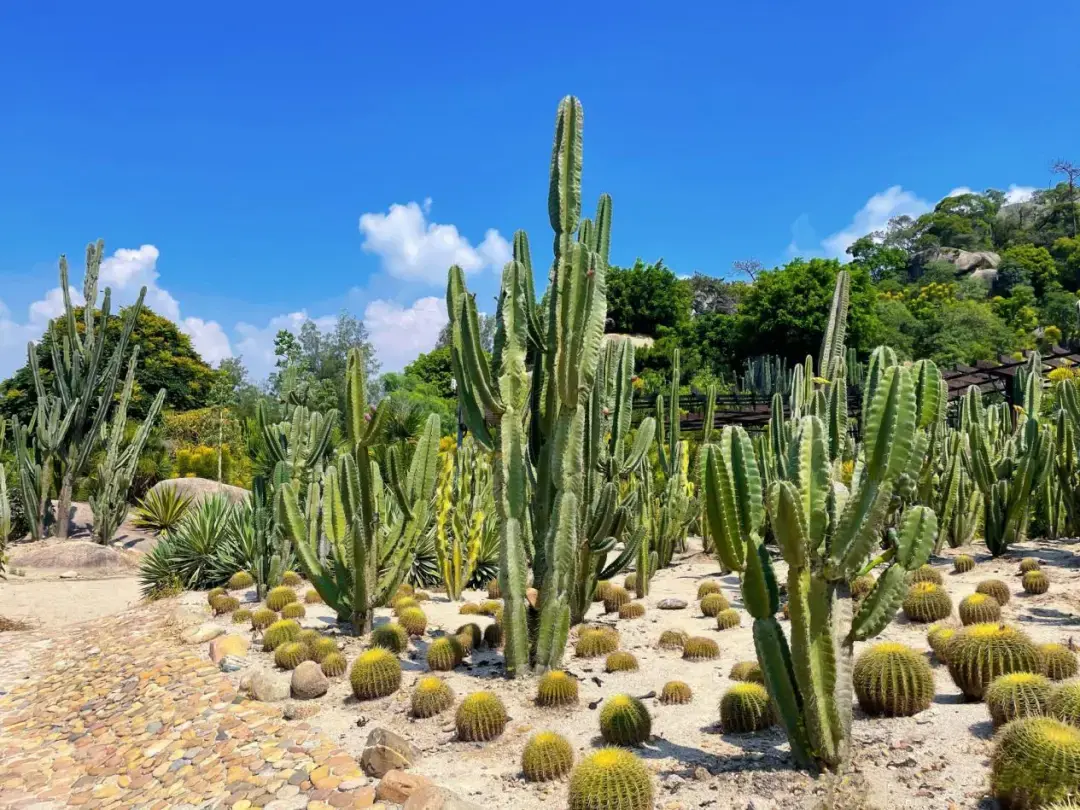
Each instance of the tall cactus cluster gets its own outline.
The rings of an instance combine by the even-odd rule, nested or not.
[[[477,308],[459,267],[450,268],[446,301],[452,326],[451,356],[463,420],[479,444],[494,451],[493,484],[500,545],[499,586],[504,599],[505,661],[510,676],[559,668],[571,625],[580,622],[592,600],[597,580],[606,579],[636,557],[644,531],[634,526],[636,492],[623,484],[639,470],[652,439],[653,423],[641,426],[629,451],[624,440],[630,429],[630,378],[634,362],[629,346],[605,347],[606,285],[612,210],[610,197],[601,196],[594,220],[581,218],[582,108],[577,98],[568,97],[559,102],[550,168],[548,207],[554,254],[543,306],[536,301],[530,245],[524,232],[515,233],[512,260],[505,265],[497,307],[494,349],[489,360],[481,348]],[[540,595],[535,609],[525,599],[530,576]],[[625,547],[609,565],[608,553],[621,541]]]

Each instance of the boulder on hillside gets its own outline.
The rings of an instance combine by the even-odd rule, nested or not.
[[[151,492],[167,489],[175,490],[192,498],[193,503],[218,494],[224,495],[231,503],[238,503],[247,498],[250,493],[247,489],[203,478],[190,477],[184,478],[167,479],[157,483],[150,491]]]
[[[915,254],[912,258],[912,264],[917,270],[926,267],[935,262],[945,262],[953,265],[958,274],[974,274],[979,273],[980,277],[986,275],[986,271],[996,271],[1001,261],[1000,255],[992,251],[968,251],[957,248],[944,247],[928,248]]]

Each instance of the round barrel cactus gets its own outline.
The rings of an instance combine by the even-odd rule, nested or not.
[[[720,703],[720,722],[724,733],[741,734],[754,732],[770,727],[774,722],[773,708],[767,690],[760,684],[749,682],[740,682],[731,687],[723,696]]]
[[[1046,714],[1052,691],[1052,683],[1042,675],[1029,672],[1015,672],[998,677],[990,683],[985,692],[985,701],[995,727],[1000,726],[1017,718]]]
[[[716,642],[711,639],[703,637],[692,637],[686,640],[683,650],[683,659],[691,661],[703,661],[716,659],[719,655],[719,647]]]
[[[354,662],[350,674],[350,680],[354,696],[360,700],[369,700],[385,697],[395,692],[400,687],[402,675],[400,663],[394,654],[383,648],[375,647],[360,654]]]
[[[1048,678],[1055,681],[1062,681],[1074,677],[1078,671],[1078,664],[1076,655],[1071,647],[1057,643],[1047,643],[1039,646],[1040,651],[1043,655],[1045,672]]]
[[[692,699],[692,690],[685,682],[679,681],[668,681],[662,688],[659,700],[662,705],[680,705],[689,703]]]
[[[609,673],[628,671],[636,671],[640,668],[636,657],[631,653],[624,651],[615,651],[607,656],[605,663],[605,671]]]
[[[908,619],[914,622],[925,623],[937,622],[950,616],[952,609],[952,602],[948,595],[941,586],[929,581],[921,581],[913,584],[910,589],[902,604],[903,610]]]
[[[300,586],[303,582],[302,578],[298,573],[291,571],[285,571],[281,578],[281,585],[293,588]]]
[[[856,661],[853,670],[853,685],[859,705],[868,714],[876,716],[911,716],[929,708],[934,696],[934,682],[932,670],[923,655],[904,645],[893,642],[882,642],[863,652]]]
[[[630,752],[617,748],[604,748],[583,759],[572,772],[569,789],[568,810],[653,810],[653,787],[649,770],[639,759]]]
[[[618,645],[618,639],[603,630],[591,628],[587,628],[580,631],[575,647],[575,653],[578,657],[591,658],[614,652]]]
[[[1045,573],[1038,569],[1026,572],[1022,578],[1022,587],[1026,593],[1034,595],[1040,595],[1047,592],[1049,588],[1049,581]]]
[[[612,745],[636,746],[645,742],[651,737],[651,718],[646,707],[641,700],[626,694],[618,694],[605,701],[601,708],[600,717],[600,728],[603,739]]]
[[[1001,617],[1001,605],[991,596],[980,593],[974,593],[962,599],[957,610],[962,624],[966,625],[999,621]]]
[[[484,628],[483,637],[484,643],[491,649],[497,649],[501,647],[503,643],[503,634],[502,627],[497,621]]]
[[[344,674],[347,668],[347,662],[344,656],[339,652],[331,652],[324,657],[319,666],[326,677],[337,677]]]
[[[1022,559],[1019,565],[1019,569],[1022,574],[1032,571],[1040,570],[1040,562],[1034,558],[1028,557],[1023,559]]]
[[[306,615],[306,609],[304,605],[298,602],[293,602],[284,606],[281,610],[281,616],[285,619],[295,619],[304,618]]]
[[[1048,714],[1071,725],[1080,727],[1080,681],[1072,681],[1056,686],[1051,695],[1048,706]]]
[[[736,681],[755,682],[760,684],[764,684],[764,676],[759,663],[756,661],[741,661],[733,665],[729,673],[729,679]]]
[[[390,622],[373,628],[369,640],[370,646],[384,648],[396,654],[401,654],[407,649],[409,634],[402,625],[396,622]]]
[[[925,564],[908,575],[908,581],[913,584],[916,583],[932,583],[938,585],[943,585],[944,581],[943,577],[939,571],[929,564]]]
[[[500,698],[492,692],[482,691],[468,695],[461,703],[456,714],[455,723],[459,740],[470,742],[485,742],[496,738],[502,733],[508,720],[506,710]]]
[[[730,604],[728,600],[722,593],[714,592],[706,595],[700,600],[699,607],[703,615],[707,617],[714,617],[723,610],[730,608]]]
[[[267,607],[271,610],[280,611],[287,605],[297,601],[296,593],[292,588],[283,585],[272,589],[267,593],[266,602]]]
[[[619,607],[618,614],[620,619],[635,619],[642,618],[645,614],[646,610],[644,605],[638,602],[631,602]]]
[[[1016,720],[1005,726],[998,736],[991,760],[991,792],[1006,808],[1041,808],[1049,804],[1075,797],[1080,781],[1080,729],[1050,717],[1029,717]]]
[[[705,580],[698,586],[697,597],[700,600],[709,594],[720,593],[721,589],[720,584],[712,580]]]
[[[739,612],[733,608],[729,608],[719,612],[716,617],[717,621],[717,629],[722,631],[740,626],[741,622],[741,618]]]
[[[425,613],[418,607],[404,609],[398,616],[398,622],[405,630],[409,636],[422,636],[426,630],[427,624],[427,618]]]
[[[246,571],[238,571],[229,578],[228,587],[229,590],[241,590],[249,588],[255,584],[254,579],[250,573]]]
[[[432,717],[448,709],[453,704],[454,696],[452,689],[440,677],[428,675],[420,678],[415,685],[411,698],[411,712],[413,716],[422,719]]]
[[[966,697],[972,700],[981,700],[989,684],[997,677],[1014,672],[1029,672],[1040,673],[1042,669],[1042,658],[1038,649],[1026,634],[1016,628],[1003,624],[987,623],[968,626],[957,632],[949,643],[946,651],[948,668],[954,682]]]
[[[253,630],[261,630],[265,629],[278,620],[278,614],[270,609],[264,607],[260,607],[251,612],[251,625]]]
[[[867,574],[856,577],[852,582],[850,587],[852,598],[858,600],[863,598],[870,593],[876,583],[876,579],[871,574]]]
[[[1007,584],[1003,581],[999,579],[988,579],[979,583],[976,588],[976,593],[983,593],[993,597],[1003,606],[1007,604],[1011,597],[1011,593]]]
[[[450,671],[460,664],[464,657],[465,653],[460,640],[453,636],[443,636],[432,641],[428,648],[426,659],[429,669],[433,671]]]
[[[545,731],[535,735],[527,742],[522,754],[522,770],[527,780],[534,782],[543,782],[558,779],[569,773],[573,765],[573,748],[565,738],[553,732]]]
[[[947,653],[948,645],[957,632],[957,628],[953,625],[942,623],[934,623],[929,629],[927,635],[927,641],[937,659],[942,663],[947,663]]]
[[[538,682],[536,702],[539,707],[560,707],[578,704],[579,686],[577,679],[560,670],[553,670],[544,674]]]
[[[953,565],[955,573],[965,573],[974,569],[976,562],[973,556],[965,554],[958,554],[953,560]]]
[[[675,629],[663,630],[658,641],[658,647],[661,649],[673,650],[674,649],[682,650],[686,641],[689,637],[685,631]]]
[[[629,593],[626,589],[619,586],[609,586],[603,601],[604,609],[604,613],[617,613],[620,607],[630,602],[631,598]]]
[[[298,641],[286,642],[278,646],[274,652],[274,660],[276,665],[282,669],[291,670],[295,669],[301,663],[309,659],[310,655],[310,651],[306,645]]]
[[[272,651],[282,644],[298,640],[302,628],[295,620],[287,619],[282,619],[275,622],[265,629],[263,637],[263,645],[264,651]]]

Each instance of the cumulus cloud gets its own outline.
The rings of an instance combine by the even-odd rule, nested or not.
[[[1010,184],[1006,193],[1005,198],[1007,203],[1018,203],[1025,202],[1031,198],[1037,189],[1031,186],[1024,186],[1016,184]]]
[[[384,371],[399,371],[421,353],[433,350],[441,329],[449,321],[444,298],[431,296],[418,299],[410,306],[406,307],[394,302],[378,299],[369,303],[364,311],[363,320]]]
[[[359,228],[364,237],[363,250],[378,256],[385,272],[398,279],[444,285],[448,268],[455,263],[467,273],[474,273],[489,267],[499,268],[512,258],[510,244],[494,229],[488,229],[482,242],[475,247],[451,224],[441,224],[428,221],[432,199],[426,198],[422,206],[415,202],[391,205],[387,213],[364,213],[359,220]]]
[[[841,230],[824,239],[822,245],[827,257],[845,259],[847,248],[859,238],[874,231],[883,229],[893,217],[906,215],[917,217],[931,210],[933,206],[912,192],[904,189],[899,185],[894,185],[883,191],[873,195],[855,214],[850,224]]]
[[[332,328],[336,320],[334,316],[311,318],[305,309],[272,317],[266,325],[261,327],[245,322],[236,323],[235,331],[239,338],[235,345],[236,353],[242,357],[245,366],[254,379],[265,379],[275,367],[274,341],[278,332],[284,330],[298,334],[302,325],[308,320],[312,320],[321,332]]]

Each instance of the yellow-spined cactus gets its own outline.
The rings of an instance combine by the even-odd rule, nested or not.
[[[413,716],[421,719],[433,717],[451,707],[454,700],[454,694],[451,688],[445,681],[438,677],[429,675],[420,678],[417,682],[411,697],[411,712]]]
[[[483,635],[483,639],[486,646],[491,649],[497,649],[501,647],[503,643],[503,633],[501,625],[497,622],[488,625],[484,630]]]
[[[937,622],[948,617],[952,611],[952,602],[948,595],[941,586],[929,581],[919,581],[912,585],[907,596],[903,601],[902,606],[904,612],[908,619],[914,622],[927,623]]]
[[[472,602],[465,602],[459,607],[459,615],[482,615],[482,613],[479,604]]]
[[[284,586],[280,586],[270,590],[267,594],[266,600],[266,604],[269,609],[280,612],[287,605],[297,601],[296,592],[290,587]]]
[[[685,643],[683,650],[683,659],[690,661],[704,661],[716,659],[719,655],[719,647],[714,640],[703,637],[690,637]]]
[[[1022,587],[1026,593],[1034,595],[1040,595],[1046,593],[1049,589],[1049,580],[1043,571],[1037,569],[1025,573],[1022,578]]]
[[[324,636],[320,636],[309,643],[308,646],[311,653],[312,660],[321,663],[328,656],[339,651],[337,643],[334,639]]]
[[[291,619],[295,619],[304,618],[306,615],[306,610],[304,605],[298,602],[293,602],[284,606],[281,610],[281,614],[282,618]]]
[[[979,583],[976,588],[976,593],[983,593],[991,596],[998,601],[1000,605],[1004,606],[1010,601],[1011,595],[1008,585],[1003,581],[999,579],[988,579]]]
[[[239,600],[226,594],[216,596],[211,603],[211,607],[215,615],[221,615],[231,613],[239,608],[240,604]]]
[[[403,626],[396,622],[389,622],[373,628],[369,641],[371,647],[379,647],[389,650],[395,654],[402,654],[408,647],[409,634]]]
[[[396,691],[400,687],[402,675],[400,661],[388,650],[377,647],[366,651],[357,657],[353,664],[350,674],[350,680],[354,696],[361,701],[385,697]]]
[[[764,684],[764,676],[759,663],[756,661],[740,661],[733,665],[729,673],[729,679],[736,681]]]
[[[997,600],[987,594],[975,593],[964,598],[959,604],[958,611],[961,623],[965,625],[999,621],[1001,617],[1001,607]]]
[[[1034,558],[1029,557],[1022,559],[1019,565],[1019,569],[1022,574],[1032,571],[1040,570],[1041,566],[1039,561]]]
[[[870,593],[876,583],[876,578],[869,574],[865,574],[857,577],[852,581],[850,590],[853,599],[860,600]]]
[[[273,651],[283,643],[297,641],[301,630],[300,626],[295,620],[287,619],[282,619],[275,622],[265,629],[263,636],[263,646],[265,651]]]
[[[319,666],[326,677],[338,677],[344,674],[347,668],[347,662],[344,656],[339,652],[332,652],[324,657]]]
[[[968,699],[981,700],[989,684],[997,677],[1014,672],[1031,672],[1038,673],[1042,671],[1042,658],[1038,649],[1026,634],[1017,629],[1004,624],[988,623],[968,626],[959,631],[948,644],[946,651],[948,668],[953,680]]]
[[[712,618],[722,611],[730,608],[730,604],[727,598],[722,594],[718,592],[708,594],[700,600],[699,607],[704,616]]]
[[[739,627],[741,623],[741,617],[738,611],[732,607],[719,612],[716,617],[717,623],[717,629],[722,631]]]
[[[242,624],[250,622],[252,614],[250,610],[241,608],[233,611],[231,619],[233,624]]]
[[[228,587],[229,590],[241,590],[249,588],[255,584],[254,579],[248,571],[238,571],[229,578]]]
[[[697,599],[700,600],[710,594],[721,593],[721,588],[719,584],[713,580],[706,580],[699,584],[697,592]]]
[[[418,637],[423,635],[426,630],[427,624],[427,618],[425,613],[421,609],[413,607],[402,611],[398,616],[398,622],[410,636]]]
[[[1017,718],[1047,714],[1048,707],[1053,689],[1051,682],[1044,675],[1028,672],[1015,672],[998,677],[990,683],[985,692],[985,701],[995,727],[1000,726]]]
[[[868,714],[878,716],[911,716],[929,708],[934,696],[934,681],[931,669],[925,658],[914,650],[904,645],[892,642],[882,642],[863,652],[856,660],[853,670],[853,685],[859,705]]]
[[[499,697],[492,692],[482,691],[471,694],[464,698],[457,711],[455,721],[458,739],[467,742],[484,742],[494,739],[502,734],[508,719],[505,707]]]
[[[691,702],[693,697],[692,691],[689,685],[684,682],[678,680],[666,682],[662,688],[659,700],[662,705],[683,705]]]
[[[618,639],[603,630],[587,628],[580,631],[575,647],[575,653],[578,657],[591,658],[614,652],[618,645]]]
[[[563,707],[577,704],[579,697],[579,685],[577,679],[562,670],[553,670],[544,674],[539,680],[537,688],[536,705],[547,708]]]
[[[631,598],[629,592],[625,589],[619,586],[610,586],[603,601],[605,613],[617,613],[620,607],[630,602]]]
[[[268,608],[260,607],[251,612],[251,625],[253,630],[262,630],[268,627],[278,620],[278,614]]]
[[[497,579],[492,579],[487,586],[487,591],[489,599],[494,600],[498,600],[502,598],[501,588]]]
[[[609,673],[628,671],[636,671],[640,668],[636,657],[631,653],[624,651],[615,651],[608,655],[605,662],[605,671]]]
[[[908,581],[913,584],[924,582],[932,583],[940,586],[944,584],[944,580],[940,572],[932,566],[928,564],[924,565],[912,572],[908,576]]]
[[[677,629],[663,630],[658,641],[658,646],[660,649],[673,650],[677,649],[682,650],[689,636],[685,631]]]
[[[946,655],[949,643],[956,634],[957,629],[954,625],[943,623],[934,623],[929,629],[927,635],[927,641],[938,661],[942,663],[947,663],[947,659]]]
[[[401,611],[413,608],[419,608],[419,602],[412,593],[397,595],[391,602],[391,607],[392,613],[396,616],[400,616]]]
[[[642,762],[630,752],[617,748],[604,748],[582,760],[573,771],[570,780],[568,810],[653,810],[653,788],[650,772]]]
[[[274,660],[276,665],[282,669],[291,670],[296,668],[301,663],[309,659],[310,655],[310,651],[306,645],[298,641],[286,642],[278,646],[274,652]]]
[[[322,596],[314,589],[308,589],[305,594],[305,602],[308,604],[320,604],[324,602]]]
[[[976,563],[975,559],[970,555],[964,554],[960,554],[953,558],[953,565],[955,573],[966,573],[974,569]]]
[[[612,745],[636,746],[645,742],[651,737],[651,718],[645,705],[637,698],[624,694],[618,694],[605,701],[601,708],[600,717],[600,728],[603,739]]]
[[[1080,729],[1048,717],[1029,717],[1016,720],[1005,726],[997,737],[994,752],[991,759],[991,792],[1003,806],[1012,809],[1043,808],[1049,804],[1075,798],[1080,787]]]
[[[644,605],[638,602],[631,602],[621,606],[618,611],[619,618],[628,620],[641,618],[645,616],[646,610]]]
[[[483,640],[483,633],[479,625],[475,623],[468,623],[461,626],[455,631],[455,635],[459,638],[466,653],[467,654],[471,653],[472,649],[479,647]]]
[[[1048,714],[1073,726],[1080,727],[1080,681],[1071,681],[1056,686],[1053,691],[1048,706]]]
[[[553,732],[545,731],[531,737],[524,748],[522,756],[522,770],[527,780],[533,782],[542,782],[556,780],[569,773],[573,765],[573,748],[565,738]]]
[[[227,590],[223,587],[215,587],[207,592],[207,602],[212,606],[214,599],[223,595],[227,595]]]
[[[1039,644],[1039,648],[1044,660],[1044,670],[1048,678],[1055,681],[1063,681],[1076,676],[1078,669],[1077,655],[1071,646],[1058,643]]]
[[[281,585],[293,588],[300,587],[303,583],[303,579],[298,573],[291,571],[285,571],[281,578]]]
[[[767,691],[762,685],[751,682],[740,682],[731,687],[723,696],[720,703],[720,721],[723,732],[733,734],[742,734],[754,732],[770,727],[775,722],[773,708]]]
[[[426,658],[429,669],[433,671],[451,671],[462,662],[465,656],[465,652],[459,639],[454,636],[443,636],[433,640],[428,647]]]

